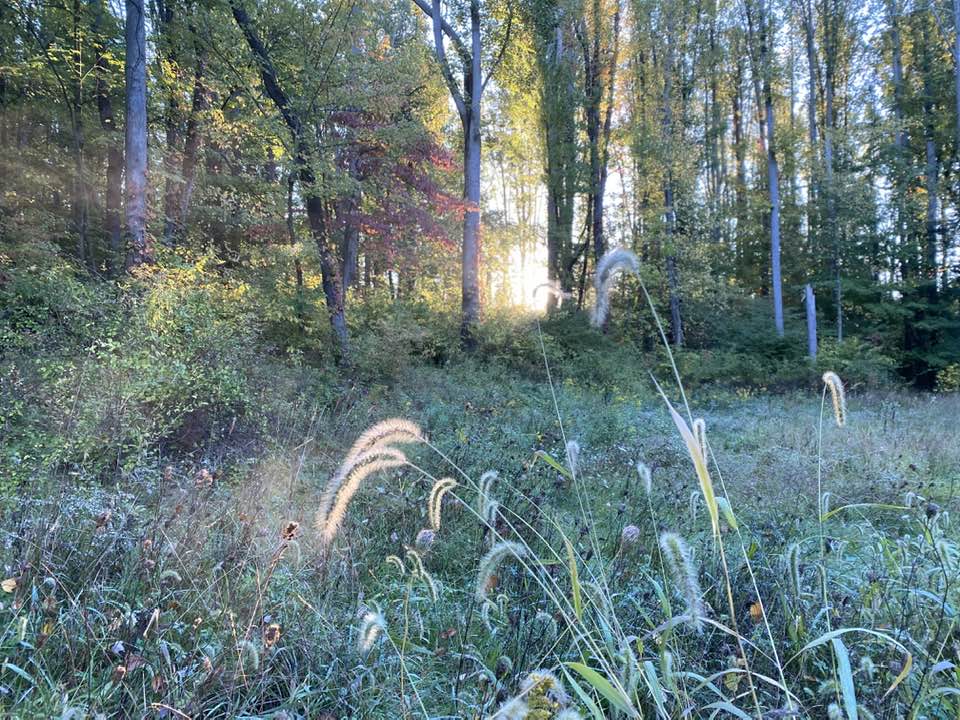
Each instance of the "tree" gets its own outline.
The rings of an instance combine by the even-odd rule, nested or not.
[[[127,267],[131,268],[153,260],[153,250],[146,229],[147,199],[147,155],[146,46],[145,19],[143,0],[126,0],[125,38],[126,42],[125,75],[126,98],[125,135],[125,185],[126,219],[129,248]]]
[[[473,327],[479,322],[481,310],[480,277],[481,106],[482,97],[487,85],[503,58],[509,43],[513,23],[514,9],[512,3],[508,5],[506,19],[500,24],[487,14],[488,29],[485,33],[480,0],[469,0],[469,46],[463,39],[460,33],[442,16],[440,0],[433,0],[431,5],[425,0],[413,0],[432,23],[434,47],[442,76],[456,108],[463,134],[463,197],[466,204],[463,226],[461,281],[461,337],[466,346],[473,347]],[[487,75],[483,75],[483,37],[493,35],[502,23],[502,37],[499,50],[490,60]],[[453,46],[457,61],[451,62],[446,49],[447,41]]]
[[[241,30],[257,64],[264,89],[292,135],[293,158],[304,197],[310,229],[317,247],[321,268],[323,289],[330,322],[342,362],[349,362],[349,341],[344,310],[344,297],[340,269],[329,246],[330,207],[317,185],[315,172],[312,166],[311,146],[303,119],[280,84],[278,74],[269,52],[261,40],[250,16],[238,0],[231,0],[231,9],[234,19]]]

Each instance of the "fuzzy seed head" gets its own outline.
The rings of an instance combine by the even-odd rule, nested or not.
[[[493,716],[489,716],[488,720],[523,720],[528,717],[529,708],[522,698],[512,698],[504,703]]]
[[[846,419],[847,413],[844,387],[842,381],[836,373],[829,371],[823,374],[822,379],[824,383],[831,393],[831,398],[834,411],[835,420],[838,427],[843,427],[846,423]]]
[[[568,466],[571,472],[575,477],[578,473],[578,471],[580,452],[581,448],[578,442],[571,440],[566,443],[566,453]]]
[[[610,294],[618,274],[625,273],[639,274],[639,260],[634,253],[624,248],[613,248],[600,258],[597,264],[594,279],[596,302],[591,317],[591,324],[595,327],[601,327],[606,322],[610,309]]]
[[[406,575],[406,567],[402,560],[398,556],[394,555],[389,555],[385,558],[385,562],[391,565],[397,569],[401,576]]]
[[[787,567],[791,587],[794,597],[799,598],[801,593],[801,587],[800,566],[799,562],[800,556],[800,549],[798,543],[792,543],[787,549],[785,556],[785,563]]]
[[[636,463],[636,468],[640,481],[645,493],[649,496],[652,490],[652,471],[650,467],[639,459]]]
[[[702,632],[702,621],[705,614],[701,598],[701,591],[696,570],[693,564],[691,551],[686,542],[677,533],[665,532],[659,538],[660,547],[678,591],[685,601],[691,624],[698,632]]]
[[[361,654],[365,654],[372,648],[380,633],[386,629],[386,622],[383,616],[380,612],[372,611],[367,611],[363,616],[358,632],[358,649]]]
[[[443,496],[457,486],[457,482],[451,478],[442,478],[437,480],[432,489],[428,503],[428,514],[431,525],[434,530],[439,530],[441,522],[441,513]]]
[[[629,546],[634,545],[639,542],[641,533],[639,527],[630,523],[624,527],[621,533],[621,542],[623,546]]]
[[[502,561],[507,557],[511,555],[519,559],[526,556],[526,547],[514,541],[501,541],[493,546],[481,559],[478,571],[475,591],[476,599],[481,603],[487,600],[487,589],[491,578],[495,573]]]

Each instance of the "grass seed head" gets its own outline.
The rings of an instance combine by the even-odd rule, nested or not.
[[[636,469],[643,488],[645,493],[649,496],[652,491],[652,471],[650,467],[642,461],[638,460],[636,463]]]
[[[495,574],[501,562],[508,556],[512,555],[518,558],[523,558],[526,554],[526,548],[517,542],[509,541],[501,541],[493,546],[482,558],[478,569],[475,593],[477,601],[484,602],[487,598],[487,592],[491,579]]]
[[[381,613],[377,611],[367,611],[363,616],[358,633],[358,649],[362,654],[366,654],[374,645],[380,633],[386,630],[386,623],[385,619]]]
[[[594,279],[596,298],[595,304],[591,317],[591,324],[595,327],[602,327],[607,319],[610,309],[610,293],[617,275],[623,273],[639,274],[639,260],[634,253],[624,248],[613,248],[603,255],[597,264]]]
[[[822,379],[826,386],[830,391],[834,414],[836,423],[838,427],[843,427],[846,423],[847,412],[844,385],[838,375],[831,371],[823,373]]]
[[[457,486],[457,482],[450,477],[438,479],[432,488],[428,502],[428,516],[434,530],[440,530],[441,518],[442,502],[444,495]]]
[[[702,594],[689,547],[682,537],[675,533],[665,532],[660,536],[659,543],[675,584],[687,606],[687,611],[691,624],[698,632],[702,632],[703,618],[705,614],[701,598]]]

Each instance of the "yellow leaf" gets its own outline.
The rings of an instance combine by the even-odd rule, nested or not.
[[[15,578],[8,578],[3,581],[0,586],[4,592],[11,593],[16,589],[18,583]]]

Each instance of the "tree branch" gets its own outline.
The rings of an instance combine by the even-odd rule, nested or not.
[[[514,16],[514,2],[509,3],[509,12],[506,32],[503,43],[501,45],[494,61],[491,66],[486,78],[481,82],[481,94],[483,93],[489,81],[493,76],[504,57],[510,42],[511,35]]]
[[[456,31],[446,20],[441,18],[441,28],[444,34],[449,38],[458,54],[463,61],[469,63],[470,55],[460,36]],[[433,13],[431,5],[424,0],[412,0],[428,18],[433,18]]]
[[[440,14],[440,0],[432,0],[432,4],[430,16],[432,20],[435,49],[439,65],[446,84],[456,106],[461,119],[465,121],[468,116],[468,111],[463,94],[458,87],[446,55],[443,37],[444,33],[443,26],[444,22]],[[420,6],[421,0],[413,0]]]

